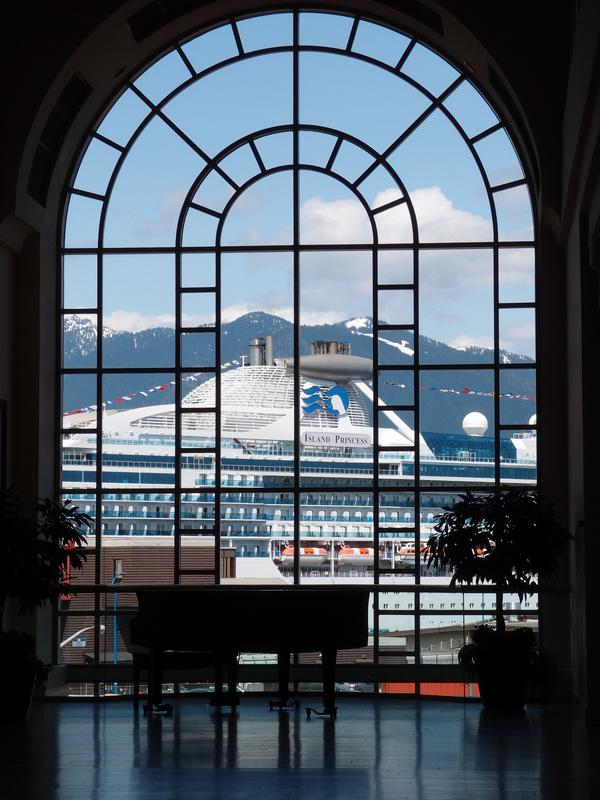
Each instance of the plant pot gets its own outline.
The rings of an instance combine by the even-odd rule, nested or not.
[[[476,666],[475,671],[483,706],[487,709],[498,709],[513,710],[522,709],[527,700],[531,671],[531,666],[527,663],[509,663],[500,661],[500,663],[492,664],[480,664]]]
[[[38,671],[38,664],[36,660],[10,659],[0,663],[0,684],[3,688],[3,697],[0,718],[4,721],[19,721],[27,718],[31,705],[35,682]]]

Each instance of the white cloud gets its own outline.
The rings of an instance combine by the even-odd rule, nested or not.
[[[136,332],[157,327],[174,327],[175,323],[174,315],[147,315],[132,311],[122,309],[118,309],[109,314],[104,316],[104,326],[116,331],[125,331]]]
[[[501,329],[501,347],[511,352],[527,355],[531,357],[535,357],[535,325],[532,323],[527,323],[520,325],[509,325]]]
[[[482,321],[489,316],[493,275],[491,249],[422,250],[419,275],[421,298],[431,313],[422,313],[423,334],[450,341],[453,346],[491,346],[488,324]],[[301,253],[301,319],[304,324],[330,323],[372,313],[372,254],[368,251],[316,251]],[[467,242],[490,241],[492,237],[490,220],[456,207],[437,185],[410,192],[418,220],[420,242]],[[352,199],[327,200],[317,196],[309,199],[300,210],[301,242],[309,244],[372,244],[373,236],[368,217],[359,201]],[[228,281],[224,275],[222,320],[229,322],[248,312],[261,310],[293,320],[291,273],[289,279],[280,274],[279,286],[264,284],[266,264],[277,270],[278,254],[256,254],[256,276],[253,280],[245,267],[238,273],[245,278]],[[380,243],[412,243],[413,233],[407,204],[401,204],[375,216]],[[502,287],[517,287],[531,285],[531,251],[504,249],[501,258]],[[174,327],[174,317],[168,315],[152,316],[118,309],[106,318],[105,324],[115,329],[136,331],[160,325]],[[403,251],[380,251],[380,261],[386,264],[386,281],[393,279],[395,262],[399,283],[410,282],[411,268]],[[288,232],[281,229],[263,241],[250,224],[246,233],[255,244],[276,244],[288,239]],[[161,205],[161,217],[168,220],[179,206],[181,190],[172,190]],[[379,193],[372,206],[376,208],[397,199],[397,189],[389,188]],[[513,332],[510,339],[515,349],[523,352],[528,336]],[[247,213],[253,213],[260,209],[260,197],[248,197]],[[209,321],[190,316],[188,324],[193,325]],[[258,292],[252,289],[252,280],[261,282],[261,271],[263,279]],[[388,314],[382,297],[381,311]],[[253,265],[248,255],[248,269]]]
[[[332,244],[370,244],[373,240],[371,228],[366,214],[363,207],[357,200],[349,199],[325,201],[318,197],[313,197],[302,206],[300,213],[300,220],[301,242],[308,244],[319,244],[323,243]]]

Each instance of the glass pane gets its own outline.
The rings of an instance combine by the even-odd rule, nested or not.
[[[174,481],[174,444],[175,432],[173,398],[174,376],[170,374],[119,373],[103,375],[103,482],[115,486],[131,485],[140,487],[172,485]]]
[[[209,534],[205,533],[187,534],[181,535],[180,544],[180,569],[185,572],[194,573],[210,571],[214,573],[215,567],[215,542],[214,533]],[[182,574],[180,579],[183,584],[215,584],[215,574]],[[235,563],[235,554],[221,550],[221,557],[227,561],[231,555]],[[233,571],[235,577],[235,567]]]
[[[75,194],[71,194],[69,198],[65,224],[64,243],[65,248],[76,248],[80,247],[97,248],[99,244],[99,222],[103,204],[97,200]]]
[[[381,365],[398,366],[402,367],[412,364],[414,360],[414,332],[409,330],[393,331],[395,330],[383,330],[378,337],[378,363]]]
[[[463,81],[449,96],[444,102],[444,106],[454,115],[469,137],[473,137],[498,123],[498,118],[487,102],[471,83]]]
[[[188,368],[201,368],[205,367],[214,368],[215,364],[215,333],[186,333],[181,334],[181,362],[183,367]]]
[[[502,431],[500,440],[501,454],[500,476],[502,484],[511,485],[535,486],[537,479],[537,431],[529,429],[521,431]]]
[[[408,206],[405,202],[382,211],[376,211],[376,222],[380,244],[387,244],[411,242],[415,239],[412,221],[410,217]],[[392,202],[397,194],[396,190],[392,190],[389,194],[387,192],[377,198],[380,207],[384,205],[388,202]]]
[[[181,319],[183,327],[214,327],[216,323],[215,293],[211,292],[186,293],[181,294]]]
[[[86,535],[88,554],[94,550],[95,546],[95,534],[96,510],[95,493],[87,491],[80,492],[72,491],[61,492],[60,499],[62,503],[69,499],[74,506],[92,518],[93,528],[86,533],[82,528],[82,532]],[[70,579],[74,580],[76,576],[81,576],[85,573],[72,570],[70,574]],[[89,572],[89,568],[86,562],[83,569]],[[95,444],[95,435],[93,441],[89,440],[91,445]],[[90,581],[80,580],[83,583]]]
[[[117,149],[93,137],[88,145],[78,168],[74,183],[75,188],[97,194],[104,195],[116,164],[121,154]]]
[[[291,244],[293,236],[293,184],[291,170],[265,177],[253,184],[238,196],[229,211],[224,223],[221,239],[221,244],[237,246],[244,245],[250,246],[280,244]]]
[[[204,177],[197,190],[193,198],[193,202],[201,206],[209,208],[220,213],[222,212],[226,204],[231,198],[235,191],[233,187],[215,168]]]
[[[293,313],[293,259],[290,253],[226,253],[221,260],[222,278],[221,295],[223,323],[221,330],[222,373],[221,378],[221,453],[223,461],[222,481],[224,485],[260,485],[264,482],[277,486],[285,485],[293,473],[293,408],[294,398],[293,373],[285,366],[293,351],[292,325],[289,321]]]
[[[373,494],[358,490],[338,493],[318,490],[301,494],[301,517],[300,528],[301,536],[300,569],[302,578],[312,583],[319,578],[335,578],[372,577],[374,568],[373,531]]]
[[[103,361],[105,367],[126,367],[131,368],[164,366],[168,368],[173,365],[175,357],[174,321],[175,313],[175,261],[172,255],[147,255],[108,255],[104,257],[103,297],[104,301],[103,340]]]
[[[197,72],[201,72],[213,65],[238,55],[238,50],[231,26],[227,24],[216,28],[200,35],[183,44],[182,48]]]
[[[59,632],[58,664],[80,665],[95,663],[94,654],[96,635],[103,637],[106,630],[95,628],[93,613],[88,615],[70,614],[66,613],[58,618]],[[92,611],[93,607],[93,596],[88,594],[86,606]],[[64,605],[77,605],[79,611],[82,604],[72,600]],[[76,599],[81,600],[83,596],[79,595]]]
[[[535,253],[533,248],[508,248],[499,250],[499,302],[535,302]]]
[[[182,408],[200,406],[215,408],[215,387],[214,382],[215,374],[211,372],[191,373],[183,372],[181,378],[181,402]]]
[[[381,152],[401,135],[430,103],[421,92],[378,66],[337,54],[318,52],[302,52],[300,56],[300,119],[302,123],[320,125],[343,131],[361,140]],[[352,102],[348,101],[348,91],[352,91]]]
[[[63,308],[86,308],[90,309],[96,307],[97,303],[97,256],[64,256],[63,261]]]
[[[444,250],[420,253],[419,284],[420,334],[428,339],[422,343],[420,355],[423,363],[431,364],[480,362],[491,363],[494,357],[493,270],[492,250]]]
[[[414,318],[414,293],[410,290],[387,290],[378,292],[378,317],[381,322],[394,325],[412,325]]]
[[[199,450],[198,452],[187,452],[181,456],[181,471],[180,475],[181,487],[185,489],[196,489],[199,487],[210,487],[215,486],[216,476],[216,468],[214,455]]]
[[[361,20],[358,26],[353,44],[352,51],[370,56],[390,66],[396,66],[409,43],[409,38],[384,26]]]
[[[387,489],[395,487],[404,487],[414,485],[415,480],[414,465],[414,451],[410,450],[387,450],[379,452],[379,481],[381,489]]]
[[[294,505],[293,494],[285,492],[273,493],[246,492],[224,493],[221,498],[221,547],[234,548],[236,559],[236,578],[264,583],[284,583],[283,577],[293,575]]]
[[[103,580],[110,583],[116,572],[128,583],[146,583],[150,573],[154,576],[150,582],[165,583],[172,582],[173,568],[173,542],[175,507],[173,495],[149,491],[144,487],[132,487],[131,494],[104,494],[102,500],[102,521],[103,545],[102,566]]]
[[[395,615],[386,613],[379,616],[378,663],[386,665],[395,664],[413,663],[415,619],[413,615]],[[380,604],[396,607],[400,605],[406,608],[415,596],[407,593],[388,597],[386,595],[380,596]],[[397,602],[388,602],[393,600]]]
[[[340,147],[332,166],[332,170],[353,183],[373,162],[373,156],[366,151],[346,141],[344,141]]]
[[[126,145],[134,132],[140,124],[150,113],[149,107],[131,90],[127,89],[120,96],[108,111],[98,129],[100,134],[120,145]]]
[[[97,377],[95,373],[62,375],[62,426],[66,428],[82,427],[95,428],[96,417],[97,387]]]
[[[217,228],[219,220],[211,214],[202,212],[194,209],[188,209],[185,218],[183,233],[183,245],[187,247],[214,247],[216,242]]]
[[[265,167],[269,169],[279,166],[292,164],[293,158],[293,136],[291,132],[283,132],[260,138],[255,141]]]
[[[212,449],[216,447],[216,414],[213,412],[187,412],[183,411],[181,415],[181,446],[187,448],[196,448],[201,449],[205,448]]]
[[[300,239],[303,244],[336,244],[371,243],[373,239],[373,229],[364,207],[351,191],[338,181],[326,175],[303,170],[300,175]]]
[[[380,446],[414,446],[414,413],[411,411],[401,411],[385,410],[378,412],[378,433]]]
[[[96,462],[97,438],[95,433],[75,433],[61,436],[61,490],[72,489],[79,490],[96,486]]]
[[[480,171],[467,144],[451,122],[441,110],[435,110],[390,156],[387,161],[398,173],[409,192],[414,205],[419,228],[419,241],[428,242],[492,241],[493,236],[491,213],[487,190]]]
[[[190,78],[190,72],[177,51],[172,51],[156,61],[141,74],[135,81],[136,87],[156,105],[176,88]]]
[[[388,405],[411,405],[414,403],[413,380],[413,372],[406,370],[400,370],[390,369],[379,371],[379,375],[378,388],[380,401]]]
[[[403,492],[381,492],[379,496],[379,517],[380,569],[414,569],[414,548],[411,553],[405,546],[412,543],[414,547],[415,527],[414,494]]]
[[[466,483],[474,481],[481,483],[493,483],[495,468],[494,425],[494,379],[492,370],[427,370],[420,373],[420,401],[421,449],[420,460],[421,478],[429,482]]]
[[[369,173],[357,186],[358,190],[363,196],[372,209],[380,208],[388,203],[398,200],[405,196],[399,182],[399,178],[390,170],[386,164],[381,164]]]
[[[292,58],[290,53],[275,53],[255,57],[232,63],[208,74],[201,80],[192,84],[167,104],[163,110],[189,137],[211,156],[215,156],[227,146],[248,134],[273,126],[292,124]]]
[[[330,13],[311,12],[300,14],[300,43],[306,45],[318,45],[345,49],[349,38],[353,22],[353,17],[338,15]]]
[[[534,360],[536,356],[535,327],[535,308],[516,308],[514,309],[499,309],[499,347],[503,350],[502,359],[503,363],[515,363]]]
[[[202,532],[208,534],[214,531],[215,510],[214,505],[215,501],[215,497],[214,493],[201,490],[194,491],[182,494],[180,504],[180,522],[182,530],[187,531]]]
[[[417,44],[411,52],[402,68],[402,72],[415,80],[436,96],[440,95],[460,74],[447,62],[427,47]]]
[[[331,155],[337,139],[333,136],[311,131],[301,131],[299,137],[299,157],[301,163],[306,164],[325,167]]]
[[[378,278],[379,284],[412,284],[414,279],[414,256],[412,251],[406,250],[381,250],[378,254]]]
[[[532,369],[501,369],[500,374],[500,424],[510,424],[519,425],[536,423],[536,371]]]
[[[372,411],[372,392],[366,383],[372,376],[372,337],[362,334],[363,321],[367,330],[371,309],[372,256],[368,253],[316,252],[302,254],[300,268],[301,298],[301,361],[300,365],[302,392],[301,400],[302,480],[304,485],[328,485],[354,477],[359,481],[370,481],[372,477],[372,438],[370,430]],[[355,318],[339,324],[351,314],[357,314]],[[325,321],[338,324],[323,327]]]
[[[243,47],[246,52],[270,47],[292,45],[292,13],[277,13],[264,15],[238,21],[238,27]]]
[[[517,180],[523,179],[523,171],[513,146],[505,130],[501,129],[480,140],[474,145],[487,173],[491,186],[495,186]]]
[[[204,160],[160,118],[154,118],[135,141],[126,157],[115,181],[107,209],[104,241],[105,245],[125,247],[174,246],[179,215],[186,193],[192,182],[205,165]]]
[[[531,202],[528,188],[524,185],[513,188],[495,192],[494,197],[498,221],[498,235],[499,241],[533,241],[534,233]]]
[[[97,315],[93,314],[80,315],[74,314],[64,314],[63,319],[63,367],[77,369],[95,367],[97,358]]]
[[[195,253],[193,254],[184,254],[181,258],[181,283],[183,287],[196,288],[215,286],[215,256],[211,253]]]
[[[446,616],[430,616],[422,613],[419,621],[421,637],[421,656],[420,663],[430,665],[449,665],[458,663],[458,651],[465,641],[466,635],[464,624],[466,618],[461,614],[450,614]]]
[[[241,186],[249,180],[259,172],[259,165],[251,149],[248,145],[243,145],[235,150],[229,155],[219,162],[220,168],[236,183]]]
[[[434,585],[438,584],[447,585],[453,572],[448,568],[436,567],[429,563],[430,554],[427,548],[428,539],[434,534],[439,515],[452,508],[460,499],[460,494],[447,491],[438,492],[432,480],[428,487],[424,487],[420,498],[419,523],[421,549],[420,568],[423,583]],[[462,594],[450,597],[445,595],[427,597],[423,608],[427,608],[430,602],[438,602],[445,603],[441,608],[462,609]]]

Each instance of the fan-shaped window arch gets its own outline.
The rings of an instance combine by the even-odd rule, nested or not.
[[[256,529],[222,530],[239,553],[267,558],[294,544],[275,564],[284,579],[317,580],[319,568],[344,578],[338,543],[324,541],[329,554],[317,564],[301,554],[320,534],[301,519],[361,518],[361,532],[348,530],[343,545],[365,550],[352,558],[352,573],[379,583],[433,578],[415,556],[428,531],[420,526],[422,491],[435,509],[463,488],[535,483],[535,234],[528,181],[505,125],[466,73],[411,35],[371,20],[339,13],[284,11],[231,20],[176,42],[125,85],[88,136],[66,194],[63,243],[62,493],[84,497],[98,509],[109,489],[142,516],[147,490],[157,491],[158,513],[174,504],[173,569],[168,579],[192,581],[206,574],[186,558],[186,537],[197,536],[215,549],[213,578],[219,580],[220,521],[245,507],[258,509]],[[282,517],[282,531],[271,532],[265,520]]]

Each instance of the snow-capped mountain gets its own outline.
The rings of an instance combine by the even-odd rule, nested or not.
[[[471,411],[481,411],[492,423],[494,411],[494,397],[469,394],[463,391],[466,386],[489,395],[493,390],[493,351],[482,347],[453,348],[446,344],[421,336],[418,343],[420,364],[432,367],[420,372],[421,425],[423,430],[459,433],[463,417]],[[370,317],[361,317],[335,323],[300,327],[300,347],[303,354],[309,353],[311,342],[322,339],[351,343],[352,354],[372,358],[376,346],[381,364],[398,365],[398,372],[380,373],[379,390],[381,399],[388,404],[411,404],[413,395],[412,371],[402,369],[413,365],[415,344],[411,331],[383,330],[374,343],[373,325]],[[175,331],[171,328],[154,328],[138,332],[120,331],[104,328],[102,363],[107,368],[162,368],[160,373],[105,374],[103,384],[103,400],[142,389],[151,384],[167,383],[175,377],[169,369],[175,363]],[[251,312],[222,326],[221,347],[221,363],[239,361],[248,353],[249,339],[258,336],[273,335],[275,357],[292,356],[294,346],[293,325],[285,319],[262,312]],[[64,367],[95,368],[97,353],[95,326],[91,319],[71,316],[64,321]],[[195,368],[214,364],[215,334],[199,332],[187,335],[182,343],[182,365],[193,372]],[[86,406],[96,402],[94,380],[74,382],[65,387],[65,409]],[[535,382],[530,370],[515,370],[504,374],[501,392],[531,396],[535,395]],[[535,401],[517,400],[502,403],[502,422],[524,424],[535,411]],[[528,363],[526,356],[500,351],[501,363]],[[151,394],[152,402],[173,403],[173,392]],[[456,370],[435,370],[436,365],[463,364],[472,368]],[[128,403],[128,407],[146,404],[147,400],[142,395]],[[433,391],[436,387],[446,388],[460,393]]]

